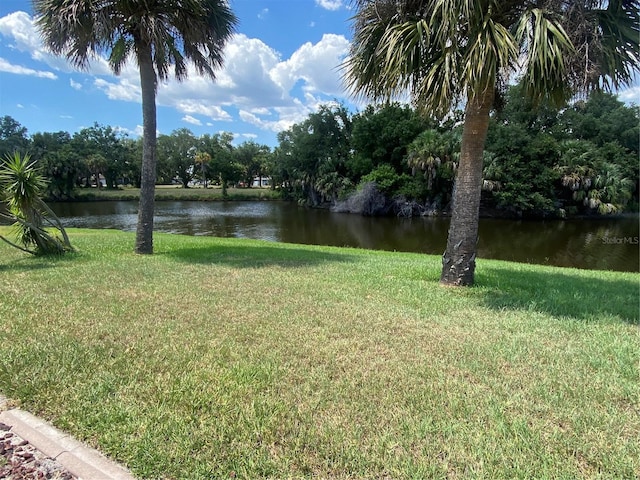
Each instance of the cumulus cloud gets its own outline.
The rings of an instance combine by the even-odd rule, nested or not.
[[[31,16],[25,12],[19,11],[8,14],[4,17],[0,18],[0,33],[4,36],[13,38],[14,43],[9,46],[23,52],[30,52],[33,56],[37,56],[39,52],[43,50],[40,38]]]
[[[272,72],[272,78],[286,90],[290,91],[301,79],[303,83],[302,88],[306,91],[323,93],[330,96],[344,95],[344,89],[340,80],[339,66],[347,55],[349,47],[349,42],[343,35],[325,34],[319,42],[315,44],[308,42],[304,44],[286,61],[279,64]]]
[[[640,85],[635,85],[618,93],[618,97],[620,101],[630,104],[640,105]]]
[[[192,67],[185,81],[179,82],[171,78],[158,86],[157,102],[159,106],[171,107],[181,114],[184,121],[205,117],[209,121],[231,121],[239,116],[240,120],[264,130],[277,132],[288,128],[294,123],[300,122],[320,104],[334,98],[343,98],[345,93],[340,80],[339,66],[348,53],[349,41],[342,35],[326,34],[316,44],[308,42],[302,45],[288,58],[283,59],[280,53],[259,39],[237,33],[226,46],[224,67],[216,74],[215,80],[198,75]],[[69,79],[70,86],[76,90],[91,85],[112,100],[140,103],[141,99],[139,72],[134,59],[130,59],[117,77],[112,73],[105,58],[94,58],[85,73],[89,76],[90,82]],[[77,72],[65,59],[51,55],[43,46],[32,17],[24,12],[15,12],[0,19],[0,34],[10,39],[10,48],[28,53],[32,59],[60,72]],[[23,67],[18,68],[5,61],[0,64],[0,70],[55,79],[54,73]],[[323,9],[336,9],[344,4],[338,0],[316,0]],[[260,15],[269,14],[265,8]]]
[[[110,82],[101,78],[94,79],[94,86],[105,93],[110,100],[120,100],[137,102],[141,102],[141,93],[139,85],[132,83],[126,79],[121,80],[117,82]]]
[[[157,103],[175,108],[182,113],[192,115],[202,115],[214,120],[232,120],[230,109],[239,110],[241,120],[265,130],[278,132],[302,120],[324,100],[345,96],[338,67],[348,52],[349,42],[342,35],[326,34],[317,44],[305,43],[288,59],[282,60],[280,54],[260,40],[239,34],[225,48],[225,62],[215,81],[198,75],[192,71],[184,82],[178,82],[172,79],[159,87]]]
[[[190,115],[186,115],[181,119],[186,122],[194,125],[201,126],[202,124],[202,122],[198,119]]]
[[[17,65],[14,65],[2,58],[0,58],[0,71],[20,75],[25,75],[32,76],[54,80],[58,78],[54,73],[46,71],[35,70],[33,69]]]
[[[51,53],[44,47],[39,33],[35,25],[35,19],[25,12],[21,11],[17,11],[0,18],[0,35],[7,37],[13,42],[9,44],[10,48],[23,52],[28,53],[33,60],[45,63],[51,68],[63,72],[78,71],[64,57],[56,56]],[[86,68],[87,73],[98,75],[109,75],[111,72],[106,59],[98,57],[90,59]]]
[[[195,100],[190,99],[187,99],[176,102],[173,106],[180,112],[190,114],[197,114],[205,116],[215,121],[227,121],[231,120],[231,115],[218,106],[201,103]]]
[[[341,0],[316,0],[316,4],[325,9],[332,11],[336,11],[340,9],[343,5],[343,1]]]

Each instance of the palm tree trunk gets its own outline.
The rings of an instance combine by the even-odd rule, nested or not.
[[[482,182],[482,157],[489,124],[489,114],[494,98],[494,90],[493,86],[468,99],[462,137],[460,160],[453,195],[453,207],[446,248],[442,261],[443,265],[441,279],[442,284],[457,286],[473,285],[478,234],[479,210]]]
[[[135,252],[139,254],[153,254],[154,197],[155,193],[156,167],[156,77],[153,65],[150,46],[139,46],[138,58],[140,73],[142,96],[143,122],[143,152],[140,195],[136,236]]]

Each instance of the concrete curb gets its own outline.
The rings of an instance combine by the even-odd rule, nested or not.
[[[135,480],[134,476],[126,469],[107,458],[96,450],[85,445],[41,419],[25,411],[18,409],[11,409],[0,412],[0,421],[10,427],[12,432],[23,439],[45,455],[55,460],[71,474],[81,480]],[[0,406],[4,403],[0,397]]]

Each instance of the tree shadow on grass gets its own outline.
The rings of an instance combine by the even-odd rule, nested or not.
[[[248,246],[242,245],[217,244],[172,250],[164,254],[184,263],[225,265],[237,268],[260,268],[270,266],[278,266],[290,268],[295,267],[301,267],[331,262],[354,262],[354,257],[348,254],[324,252],[312,249],[301,248],[290,245],[283,246],[279,244],[269,245],[256,245]]]
[[[506,309],[538,311],[556,316],[562,316],[584,321],[620,321],[636,325],[640,323],[640,277],[632,274],[622,274],[625,278],[615,278],[613,274],[601,274],[597,272],[551,271],[535,271],[524,268],[520,270],[500,267],[485,267],[476,275],[477,285],[488,290],[484,299],[486,306],[499,311]]]
[[[0,272],[22,272],[42,270],[51,268],[54,266],[49,264],[41,263],[28,263],[24,261],[20,260],[16,260],[9,263],[4,264],[0,264]]]
[[[78,255],[73,252],[68,252],[63,255],[53,255],[33,256],[29,254],[24,254],[24,256],[0,264],[0,272],[23,272],[49,269],[58,267],[63,264],[78,260]]]

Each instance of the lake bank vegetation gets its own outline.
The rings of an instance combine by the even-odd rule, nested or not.
[[[135,234],[114,231],[69,229],[76,252],[62,257],[33,257],[0,243],[0,317],[2,321],[0,391],[20,405],[123,463],[141,478],[634,478],[640,476],[638,354],[638,274],[568,269],[481,260],[474,287],[461,290],[439,286],[440,256],[161,234],[155,235],[156,256],[137,256],[129,248]]]
[[[443,121],[425,119],[408,106],[390,103],[352,114],[342,105],[323,105],[305,120],[280,133],[275,149],[249,141],[233,146],[233,135],[226,133],[196,137],[186,128],[158,137],[158,185],[180,186],[184,189],[158,189],[157,199],[198,200],[283,198],[314,207],[324,207],[367,215],[433,215],[448,214],[460,147],[461,112],[454,112]],[[638,212],[640,114],[637,106],[626,106],[610,94],[596,92],[560,110],[544,105],[536,108],[524,99],[519,85],[506,91],[501,109],[492,114],[484,160],[481,210],[485,216],[546,218]],[[10,117],[3,117],[0,130],[0,153],[28,152],[46,177],[48,198],[55,200],[137,199],[140,180],[141,140],[129,138],[108,126],[95,124],[72,135],[65,132],[27,134],[27,129]]]

